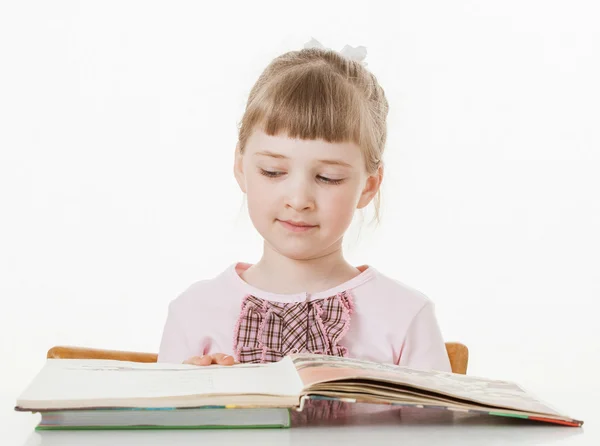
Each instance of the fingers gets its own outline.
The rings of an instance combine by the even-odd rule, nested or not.
[[[230,355],[226,355],[221,353],[217,353],[211,356],[213,356],[213,364],[215,364],[227,366],[234,365],[234,358]]]
[[[217,354],[209,355],[195,356],[183,361],[183,364],[187,364],[199,366],[207,366],[212,364],[228,366],[234,365],[235,361],[231,355],[226,355],[222,353],[215,353]]]
[[[184,361],[182,363],[187,364],[199,366],[207,366],[212,364],[213,360],[212,355],[204,355],[200,356],[195,356]]]

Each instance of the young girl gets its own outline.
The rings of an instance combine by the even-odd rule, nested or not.
[[[234,174],[241,189],[247,196],[249,213],[253,224],[264,240],[263,255],[256,264],[235,263],[213,279],[196,282],[170,303],[157,361],[204,365],[278,361],[288,354],[298,352],[345,356],[424,369],[452,371],[431,301],[423,294],[382,274],[371,265],[353,266],[345,260],[342,251],[342,240],[355,211],[375,200],[376,212],[383,173],[382,157],[386,140],[387,100],[375,77],[360,62],[335,51],[314,47],[286,53],[273,60],[261,75],[251,91],[239,130],[239,140],[235,151]]]

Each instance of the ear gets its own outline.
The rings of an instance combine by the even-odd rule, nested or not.
[[[357,206],[357,209],[361,209],[367,206],[375,196],[378,191],[379,191],[383,178],[384,169],[381,163],[376,172],[368,177],[366,182],[365,187],[361,193]]]
[[[243,155],[239,149],[239,142],[236,146],[234,160],[234,175],[237,181],[239,186],[243,193],[246,193],[246,185],[245,176],[243,168]]]

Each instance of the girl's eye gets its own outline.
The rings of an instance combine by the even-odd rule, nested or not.
[[[260,174],[269,178],[278,178],[286,174],[282,171],[275,171],[267,170],[260,168],[259,170]],[[342,183],[345,179],[334,179],[318,175],[317,174],[317,180],[323,183],[327,184],[336,185]]]
[[[263,169],[260,169],[260,173],[265,176],[271,178],[276,178],[284,174],[284,172],[278,171],[271,171]]]
[[[345,180],[341,179],[334,179],[318,175],[317,177],[319,181],[324,182],[322,183],[330,184],[334,185],[342,183]]]

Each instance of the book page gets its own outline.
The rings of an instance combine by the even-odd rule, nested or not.
[[[500,407],[529,412],[536,412],[560,416],[558,412],[523,389],[515,383],[444,372],[430,371],[423,371],[401,366],[382,364],[348,358],[300,354],[291,356],[305,387],[305,392],[310,392],[310,387],[320,383],[324,383],[339,380],[358,380],[362,379],[393,383],[463,399],[476,403],[496,407]],[[323,384],[318,387],[323,389]]]
[[[231,366],[214,366],[202,367],[183,364],[141,363],[107,360],[48,359],[44,367],[17,401],[48,401],[118,399],[168,397],[196,395],[300,395],[302,384],[290,357],[277,363],[267,364],[246,364]]]

